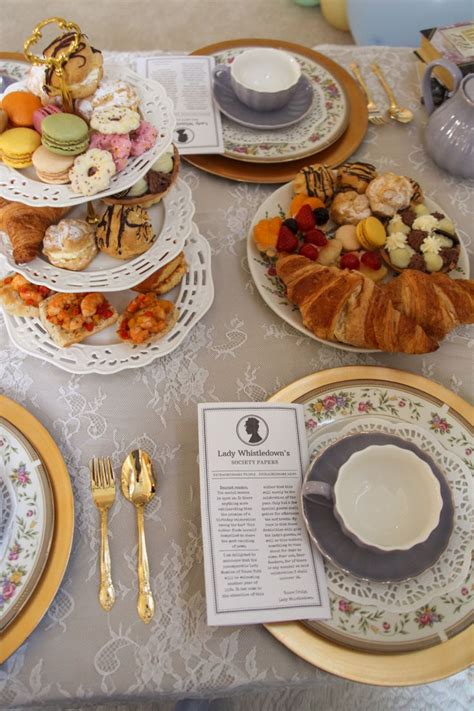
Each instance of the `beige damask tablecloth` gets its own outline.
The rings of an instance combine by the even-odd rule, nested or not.
[[[185,696],[222,697],[242,690],[246,695],[228,702],[225,708],[373,708],[460,709],[469,707],[469,687],[467,673],[425,687],[391,690],[354,684],[322,672],[299,659],[270,636],[263,627],[210,628],[206,624],[200,524],[197,455],[197,403],[204,401],[263,400],[282,386],[313,371],[348,364],[376,364],[406,369],[438,381],[470,400],[473,394],[473,330],[462,329],[448,338],[438,352],[424,356],[378,354],[358,355],[323,346],[291,329],[264,304],[252,282],[246,258],[246,236],[253,214],[273,187],[233,183],[183,165],[182,176],[192,190],[196,206],[195,221],[212,246],[215,304],[176,352],[146,367],[106,377],[71,375],[23,354],[10,344],[0,316],[0,392],[20,402],[44,423],[59,444],[72,478],[76,505],[76,528],[71,558],[63,583],[49,611],[26,643],[0,668],[0,706],[81,705],[111,702],[164,701]],[[474,183],[459,180],[442,172],[425,156],[422,141],[426,117],[420,103],[413,56],[410,50],[327,46],[317,48],[345,66],[356,58],[364,68],[375,57],[388,75],[402,102],[416,112],[413,124],[371,127],[355,157],[376,163],[382,169],[410,175],[454,218],[473,261]],[[156,616],[148,627],[137,618],[135,581],[136,559],[134,510],[119,495],[110,516],[111,552],[118,600],[109,615],[99,607],[97,596],[99,530],[97,513],[90,496],[88,462],[92,456],[111,455],[117,468],[130,448],[144,447],[159,465],[159,494],[145,512],[152,581],[157,603]],[[371,76],[371,85],[378,96],[379,86]],[[118,58],[131,64],[131,55]]]

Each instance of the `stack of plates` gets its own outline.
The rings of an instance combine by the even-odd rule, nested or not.
[[[215,99],[223,114],[224,155],[186,156],[187,161],[208,172],[237,180],[262,183],[279,183],[291,180],[301,167],[313,163],[322,163],[335,166],[347,159],[359,146],[366,134],[368,118],[365,99],[353,78],[340,66],[323,55],[300,45],[270,40],[251,40],[243,39],[214,44],[195,51],[195,55],[213,55],[218,63],[228,64],[244,50],[255,47],[272,47],[285,50],[295,56],[302,68],[302,79],[297,102],[273,114],[266,113],[260,118],[252,115],[257,113],[237,105],[231,89],[221,82],[215,84]],[[308,93],[312,93],[312,102],[308,102]]]
[[[358,366],[332,369],[311,375],[286,387],[269,400],[276,402],[297,402],[303,404],[310,452],[323,452],[327,446],[354,432],[380,433],[376,436],[402,437],[407,447],[427,452],[442,473],[448,496],[444,501],[453,521],[442,530],[443,541],[437,550],[426,551],[427,571],[420,560],[402,560],[402,581],[374,582],[380,566],[374,565],[368,573],[371,581],[353,577],[350,570],[358,560],[356,555],[345,563],[325,560],[332,619],[325,621],[310,621],[267,625],[268,630],[293,651],[308,661],[330,672],[361,682],[391,686],[425,683],[459,672],[471,663],[473,605],[471,471],[474,464],[472,457],[472,407],[445,388],[419,376],[386,368]]]
[[[0,664],[21,645],[42,618],[52,601],[64,574],[71,549],[74,525],[73,493],[67,469],[58,448],[44,427],[22,407],[5,397],[0,396],[0,440],[1,446],[0,479],[0,632],[2,639],[0,647]]]

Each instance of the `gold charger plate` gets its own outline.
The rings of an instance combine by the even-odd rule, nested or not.
[[[355,81],[345,69],[325,56],[307,47],[289,42],[253,38],[226,41],[209,45],[194,51],[192,55],[209,55],[227,49],[244,46],[274,47],[305,56],[317,61],[335,76],[345,90],[349,104],[350,121],[348,127],[342,136],[329,147],[319,152],[298,160],[281,163],[255,163],[240,161],[220,155],[199,155],[183,156],[186,161],[206,172],[239,181],[273,184],[290,181],[301,168],[316,162],[324,163],[333,167],[343,163],[360,145],[367,131],[368,117],[365,98]]]
[[[386,686],[400,686],[429,683],[462,671],[473,663],[474,633],[472,626],[445,642],[433,647],[412,652],[379,654],[352,649],[323,638],[300,622],[266,624],[266,629],[284,645],[299,656],[315,666],[344,678],[364,683]],[[442,386],[423,377],[395,369],[367,366],[351,366],[331,369],[309,375],[285,387],[268,399],[272,402],[302,402],[325,386],[353,383],[359,380],[382,381],[407,386],[433,396],[449,406],[451,410],[470,423],[474,422],[474,408],[461,398]]]
[[[58,447],[48,432],[40,422],[23,407],[6,397],[0,395],[0,415],[20,431],[38,453],[48,474],[52,490],[55,520],[53,534],[48,558],[39,581],[24,607],[2,634],[2,640],[0,646],[0,663],[4,662],[28,637],[43,617],[52,602],[62,580],[70,556],[74,527],[74,511],[73,494],[68,471]]]

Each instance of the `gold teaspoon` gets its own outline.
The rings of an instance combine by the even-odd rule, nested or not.
[[[397,102],[394,94],[391,88],[387,82],[378,64],[374,63],[370,65],[373,72],[379,80],[386,93],[390,103],[388,113],[391,118],[401,123],[408,123],[412,121],[414,117],[413,112],[409,109],[404,107],[400,107]]]
[[[138,538],[138,571],[139,591],[137,607],[139,616],[145,623],[149,623],[153,617],[155,609],[155,605],[150,585],[149,569],[144,530],[144,507],[154,496],[156,492],[156,485],[153,473],[151,460],[148,454],[141,450],[133,450],[127,457],[122,465],[121,480],[121,489],[124,496],[135,506],[137,514]]]

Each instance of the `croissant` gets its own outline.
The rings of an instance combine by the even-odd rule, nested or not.
[[[389,283],[381,287],[386,297],[391,300],[395,308],[419,323],[428,334],[437,340],[443,339],[449,331],[458,325],[474,323],[474,280],[455,280],[442,273],[428,274],[415,270],[406,269]]]
[[[13,248],[13,256],[16,263],[24,263],[30,261],[39,254],[46,229],[61,219],[67,212],[69,208],[43,207],[31,207],[18,203],[6,201],[2,199],[0,203],[0,229],[7,233]]]
[[[289,300],[299,306],[304,325],[320,338],[344,343],[358,347],[379,349],[384,351],[417,354],[437,350],[438,343],[425,332],[414,320],[397,310],[378,285],[359,272],[342,270],[334,267],[324,267],[309,260],[304,255],[280,255],[276,265],[277,274],[286,285]]]

